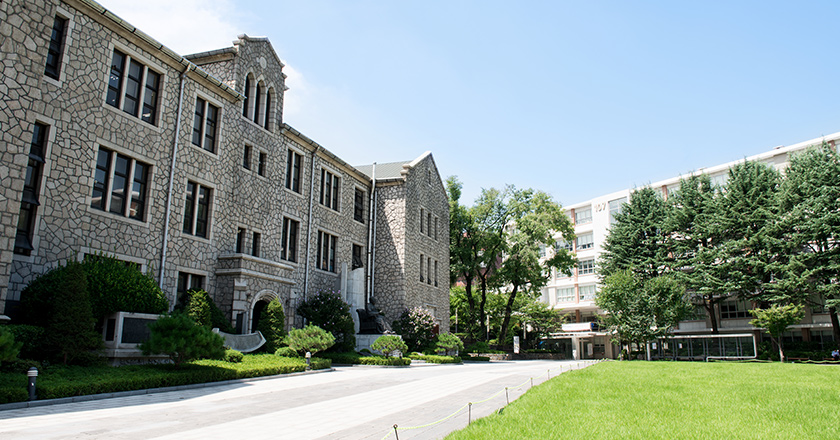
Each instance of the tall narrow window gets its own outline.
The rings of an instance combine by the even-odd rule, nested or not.
[[[244,243],[246,231],[244,228],[238,228],[238,233],[237,231],[235,250],[236,253],[242,253],[244,248]]]
[[[261,96],[263,92],[262,84],[258,83],[256,89],[254,99],[254,108],[253,121],[258,124],[259,124],[261,100]]]
[[[192,144],[202,148],[214,154],[216,150],[217,125],[219,112],[219,108],[203,99],[199,97],[196,100],[192,138]]]
[[[363,267],[363,250],[362,246],[353,243],[352,248],[352,270]]]
[[[289,148],[286,167],[286,188],[296,192],[300,193],[301,171],[302,156]]]
[[[437,287],[438,285],[438,262],[436,259],[434,262],[434,286]]]
[[[24,183],[19,216],[14,247],[14,252],[18,254],[29,255],[34,248],[33,244],[35,223],[40,196],[40,183],[43,170],[48,126],[38,123],[34,124],[33,131]]]
[[[427,229],[426,234],[427,232],[427,236],[431,237],[432,236],[431,225],[432,220],[432,216],[430,212],[428,212],[427,215],[427,224],[426,222]]]
[[[424,225],[425,219],[425,212],[424,208],[420,208],[420,233],[423,234],[425,233],[425,229]]]
[[[108,90],[106,96],[106,104],[119,109],[148,123],[156,125],[157,109],[161,75],[125,53],[115,49],[113,53],[108,83]]]
[[[364,223],[364,205],[365,193],[363,190],[356,188],[354,196],[354,220],[359,222]]]
[[[248,116],[248,110],[250,101],[251,91],[251,81],[250,76],[246,76],[244,88],[244,92],[245,98],[243,101],[243,110],[242,115],[247,118]]]
[[[150,166],[125,155],[119,154],[105,148],[100,147],[97,156],[91,202],[91,207],[101,211],[105,211],[137,220],[144,221],[145,217]]]
[[[253,232],[252,245],[252,250],[251,255],[258,257],[260,256],[260,248],[261,234],[257,232]]]
[[[424,272],[425,272],[424,268],[425,262],[425,258],[423,254],[420,254],[420,282],[424,282]]]
[[[434,222],[434,239],[437,240],[438,240],[438,228],[439,218],[437,217],[435,217]]]
[[[62,57],[62,48],[64,41],[66,30],[66,24],[67,20],[57,15],[54,20],[48,51],[45,69],[45,75],[51,78],[58,80],[60,76],[60,72]]]
[[[283,221],[282,240],[281,259],[293,262],[297,262],[298,231],[299,229],[299,222],[285,217]]]
[[[336,271],[336,247],[337,237],[331,235],[323,231],[319,231],[318,236],[318,248],[316,258],[317,268],[325,271],[334,272]]]
[[[249,145],[245,145],[244,149],[243,162],[243,167],[250,170],[251,168],[251,159],[252,147]]]
[[[272,99],[271,96],[271,89],[266,94],[265,114],[264,127],[266,130],[270,130],[271,114]]]
[[[185,211],[183,228],[183,232],[188,234],[206,238],[208,237],[210,218],[210,206],[212,193],[212,189],[190,181],[187,184],[187,189],[185,199]]]
[[[258,175],[263,176],[265,176],[265,170],[267,158],[267,154],[264,152],[260,152],[258,158]]]
[[[320,203],[336,211],[340,208],[338,204],[339,198],[339,177],[323,168],[321,171],[321,186]]]
[[[426,281],[427,279],[427,284],[431,284],[432,283],[431,276],[431,269],[432,261],[430,257],[428,257],[427,260],[426,271],[427,269]]]

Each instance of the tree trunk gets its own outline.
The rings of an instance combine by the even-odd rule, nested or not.
[[[503,321],[499,336],[500,341],[500,345],[503,344],[503,338],[506,338],[506,334],[509,326],[512,310],[513,305],[517,294],[518,286],[517,284],[514,284],[505,307],[505,312]]]
[[[487,273],[482,273],[479,269],[479,276],[481,291],[481,295],[479,307],[479,317],[480,321],[481,337],[484,337],[485,342],[489,342],[489,332],[487,326],[486,306],[487,296],[487,284],[486,279]]]
[[[778,348],[779,348],[780,362],[784,363],[785,362],[785,358],[783,348],[783,344],[782,339],[780,336],[778,340],[776,338],[771,335],[771,341],[777,344]]]
[[[712,327],[712,334],[719,334],[717,318],[715,311],[714,303],[712,299],[707,299],[709,300],[704,300],[704,305],[709,315]]]
[[[840,320],[838,320],[837,311],[837,307],[829,307],[828,309],[832,326],[834,341],[837,348],[840,349]]]
[[[472,320],[475,319],[475,300],[472,294],[472,284],[473,278],[464,274],[465,284],[465,294],[467,298],[468,306],[468,313],[469,311],[468,319]]]

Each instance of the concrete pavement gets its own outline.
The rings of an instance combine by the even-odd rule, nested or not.
[[[466,409],[443,422],[419,429],[403,429],[432,423],[451,415],[470,402],[478,402],[496,396],[488,401],[473,404],[471,410],[472,419],[490,414],[506,404],[505,386],[511,401],[528,390],[531,377],[536,385],[569,370],[590,365],[593,361],[512,361],[455,365],[420,365],[407,368],[339,367],[334,372],[286,377],[159,393],[0,411],[0,438],[7,439],[229,439],[234,438],[267,439],[370,439],[395,438],[393,425],[399,425],[399,440],[440,438],[467,425],[468,413]]]

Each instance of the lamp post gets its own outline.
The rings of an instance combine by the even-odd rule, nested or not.
[[[32,367],[27,371],[28,381],[29,400],[32,401],[36,400],[36,379],[38,375],[38,371],[36,367]]]
[[[311,370],[311,354],[308,350],[305,355],[306,364],[306,368],[304,368],[308,371]]]

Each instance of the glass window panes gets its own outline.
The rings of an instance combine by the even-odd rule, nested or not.
[[[556,288],[556,302],[559,303],[574,302],[574,287],[566,287],[562,288]]]
[[[584,234],[578,237],[577,238],[577,250],[585,250],[593,248],[594,244],[593,233],[587,233],[589,234]]]
[[[596,285],[592,284],[586,285],[579,286],[579,301],[591,301],[595,299],[597,290],[596,289]]]
[[[592,213],[591,208],[588,207],[586,208],[575,209],[575,224],[584,224],[592,222]]]

